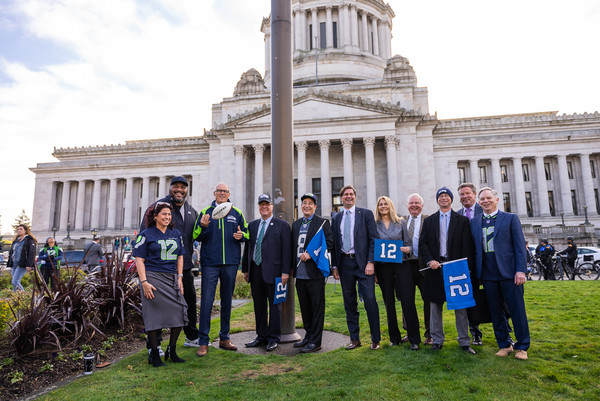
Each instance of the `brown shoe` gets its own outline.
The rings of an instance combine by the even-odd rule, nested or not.
[[[515,358],[518,359],[523,360],[527,360],[528,358],[527,351],[521,350],[517,350],[515,354]]]
[[[346,347],[347,350],[352,350],[361,346],[361,344],[360,340],[351,340],[350,345],[349,343]]]
[[[508,346],[510,347],[500,349],[495,355],[501,357],[505,357],[509,355],[509,354],[513,352],[513,348],[512,346]]]
[[[238,347],[231,342],[231,340],[227,340],[223,341],[219,341],[219,348],[232,351],[237,351]]]
[[[424,345],[433,345],[433,339],[431,338],[426,338],[424,342]]]
[[[372,342],[370,347],[372,351],[373,350],[378,350],[380,347],[380,343],[378,342]]]
[[[200,345],[197,352],[197,356],[201,357],[206,356],[206,355],[208,351],[208,346],[206,345]]]

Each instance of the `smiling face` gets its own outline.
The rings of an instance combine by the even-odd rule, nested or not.
[[[185,202],[186,196],[187,198],[188,189],[186,185],[180,182],[176,182],[170,186],[170,189],[169,194],[173,200],[174,200],[177,205],[181,205]]]
[[[308,218],[310,217],[315,213],[316,209],[316,205],[313,200],[309,198],[305,198],[302,202],[301,207],[304,217]]]
[[[414,195],[409,198],[408,203],[408,210],[411,216],[415,217],[419,216],[422,212],[423,206],[423,204],[419,196]]]
[[[230,193],[229,189],[227,185],[223,183],[219,183],[216,187],[214,193],[216,203],[219,204],[226,202],[227,202]]]
[[[479,203],[482,208],[484,213],[488,215],[492,213],[497,209],[497,205],[499,200],[499,198],[493,194],[491,190],[483,190],[479,195]]]
[[[260,202],[259,205],[259,212],[261,216],[262,219],[265,220],[272,216],[273,212],[273,204],[269,202]]]
[[[381,216],[388,216],[390,213],[390,209],[389,205],[385,199],[380,199],[380,200],[377,205],[378,211]]]
[[[440,194],[437,200],[437,202],[442,212],[447,212],[451,207],[452,201],[451,197],[447,194],[445,193],[441,193],[443,194]]]
[[[462,205],[466,208],[470,208],[471,207],[475,204],[476,200],[476,195],[470,187],[464,187],[459,190],[460,201]]]
[[[350,209],[355,205],[356,197],[356,196],[352,188],[348,188],[343,192],[341,197],[344,208],[349,209]]]
[[[165,229],[170,224],[172,217],[171,211],[169,208],[165,207],[165,208],[161,209],[159,213],[155,216],[156,226],[161,229]]]

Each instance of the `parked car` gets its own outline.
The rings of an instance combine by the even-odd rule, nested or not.
[[[590,262],[594,263],[596,262],[600,263],[600,248],[594,247],[579,247],[579,245],[577,249],[578,257],[578,263],[580,264],[586,262]]]
[[[68,250],[63,252],[63,259],[61,262],[62,266],[68,265],[70,267],[75,267],[80,266],[84,267],[85,265],[83,262],[85,255],[85,250]],[[105,265],[105,259],[101,257],[100,261],[100,265]]]

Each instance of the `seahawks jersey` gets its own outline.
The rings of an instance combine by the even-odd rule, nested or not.
[[[136,240],[133,251],[133,256],[145,259],[145,267],[147,271],[177,273],[177,260],[179,256],[185,254],[180,232],[177,229],[168,229],[163,233],[154,226],[145,230],[139,234]]]

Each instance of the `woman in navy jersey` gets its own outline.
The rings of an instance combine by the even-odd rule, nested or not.
[[[183,256],[185,252],[180,232],[172,227],[172,206],[165,202],[157,202],[147,214],[146,229],[140,233],[136,240],[133,252],[141,285],[142,297],[142,309],[145,328],[151,344],[151,352],[148,360],[154,367],[165,366],[160,357],[158,349],[158,342],[162,328],[170,328],[170,342],[165,355],[165,361],[170,358],[174,362],[186,362],[176,355],[176,343],[183,326],[187,325],[187,307],[183,294]]]

